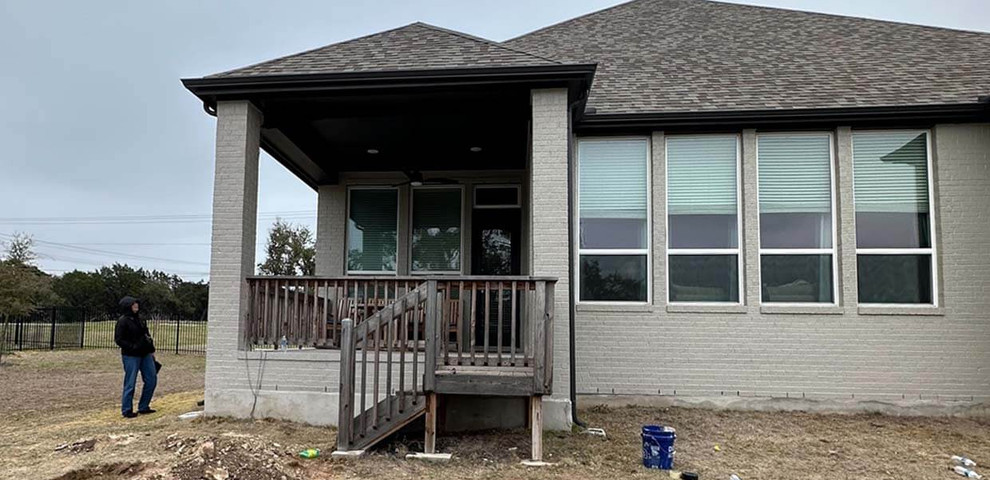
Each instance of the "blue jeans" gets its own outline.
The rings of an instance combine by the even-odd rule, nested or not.
[[[157,372],[154,363],[154,356],[150,354],[141,357],[121,355],[124,369],[123,391],[121,405],[122,413],[133,411],[133,400],[138,372],[140,371],[143,381],[143,387],[138,406],[138,411],[144,411],[150,409],[150,402],[157,384]]]

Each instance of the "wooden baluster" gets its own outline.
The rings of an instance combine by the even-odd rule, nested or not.
[[[408,314],[404,304],[402,311],[399,324],[399,356],[400,360],[399,365],[399,413],[403,413],[405,405],[405,373],[406,353],[408,337],[408,333],[407,329],[408,323]],[[408,294],[408,288],[405,293]],[[412,300],[415,302],[415,298]]]
[[[364,315],[361,321],[367,321],[369,314],[369,296],[368,287],[369,281],[363,282],[364,292]]]
[[[451,296],[449,288],[450,284],[446,282],[444,284],[447,292],[443,302],[439,306],[440,319],[438,326],[438,335],[441,339],[440,344],[443,355],[443,364],[446,365],[449,363],[449,337],[450,315],[452,311],[449,300]]]
[[[362,362],[361,385],[360,415],[361,421],[361,425],[360,429],[363,435],[367,431],[366,400],[367,392],[366,385],[368,372],[367,371],[368,332],[368,324],[364,322],[360,323],[362,335],[357,336],[362,342]]]
[[[291,334],[292,334],[291,330],[289,306],[290,306],[289,297],[290,288],[289,287],[289,282],[287,279],[282,287],[284,291],[283,298],[283,303],[282,307],[283,315],[281,323],[282,330],[282,335],[286,337],[290,344],[292,341]]]
[[[463,279],[457,287],[457,365],[460,365],[463,360],[464,352],[464,282]]]
[[[516,338],[516,328],[517,316],[516,312],[517,304],[517,281],[512,281],[511,286],[512,290],[511,294],[510,319],[511,324],[510,327],[510,365],[515,366]]]
[[[498,317],[497,322],[497,336],[496,334],[497,342],[497,365],[502,366],[502,353],[503,335],[502,331],[503,319],[503,294],[504,284],[500,281],[498,284],[498,300],[497,313]]]
[[[483,347],[484,357],[484,365],[489,366],[490,323],[491,300],[490,289],[490,284],[487,280],[485,283],[485,295],[484,326],[483,324],[484,332],[484,343]]]
[[[427,285],[426,313],[425,317],[426,337],[426,352],[424,368],[424,391],[431,393],[435,391],[436,363],[439,351],[437,343],[438,337],[438,316],[437,303],[439,294],[436,280],[428,280]]]
[[[330,290],[330,280],[324,280],[322,289],[323,293],[323,297],[322,310],[318,320],[321,328],[319,330],[320,333],[319,342],[321,346],[326,347],[327,345],[327,321],[330,317],[328,308],[329,304]]]
[[[380,370],[380,342],[381,322],[377,322],[376,326],[369,323],[369,327],[374,327],[374,370],[372,411],[372,427],[377,429],[378,423],[379,384]],[[364,322],[368,323],[371,318],[366,318]]]
[[[421,297],[418,295],[414,306],[413,323],[413,345],[412,350],[413,354],[412,373],[412,380],[413,402],[414,405],[418,403],[418,392],[417,385],[419,381],[418,377],[419,341],[419,329]]]
[[[341,451],[349,450],[353,440],[353,431],[354,417],[353,413],[355,361],[355,347],[353,321],[345,318],[342,322],[342,338],[340,356],[341,360],[339,380],[339,401],[337,449]]]
[[[471,282],[472,286],[470,317],[469,322],[470,326],[468,331],[469,337],[468,347],[470,348],[470,360],[472,366],[476,365],[475,351],[476,337],[476,327],[478,296],[477,282]]]

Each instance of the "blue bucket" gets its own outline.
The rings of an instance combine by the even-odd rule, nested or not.
[[[653,425],[642,426],[643,456],[643,465],[647,468],[669,470],[673,468],[673,463],[675,451],[674,444],[676,437],[675,429],[669,427],[665,427]]]

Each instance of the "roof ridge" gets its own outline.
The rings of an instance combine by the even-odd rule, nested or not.
[[[437,31],[460,37],[493,46],[510,51],[559,64],[562,63],[558,60],[529,52],[517,48],[508,46],[498,42],[458,31],[437,26],[421,22],[416,22],[410,25],[417,25]]]
[[[790,8],[748,4],[731,2],[723,0],[679,0],[681,1],[701,3],[711,3],[728,6],[752,9],[789,12],[811,16],[831,17],[857,21],[908,26],[936,30],[963,33],[971,33],[990,36],[990,32],[911,23],[907,22],[855,16]],[[564,20],[511,38],[503,41],[503,43],[511,42],[532,35],[575,21],[598,15],[606,12],[644,2],[665,1],[663,0],[632,0]]]
[[[563,25],[571,22],[600,14],[605,12],[623,7],[646,0],[630,0],[584,14],[574,17],[568,18],[523,34],[504,40],[502,43],[512,42],[518,39]]]
[[[817,16],[837,18],[866,22],[899,25],[928,29],[962,33],[972,33],[984,35],[990,35],[990,31],[982,31],[923,24],[913,23],[903,21],[891,20],[833,13],[804,10],[792,8],[736,3],[723,0],[693,0],[711,3],[763,10],[768,10],[783,11],[813,16]]]
[[[415,25],[423,23],[419,21],[384,30],[341,41],[328,44],[287,55],[273,58],[233,69],[209,75],[207,77],[214,77],[227,75],[227,74],[249,69],[266,64],[274,62],[280,62],[290,58],[301,56],[327,48],[347,44],[375,36],[392,32]]]

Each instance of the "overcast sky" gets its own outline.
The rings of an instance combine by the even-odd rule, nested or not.
[[[215,120],[203,112],[199,101],[182,87],[178,79],[201,76],[420,21],[500,41],[563,20],[623,2],[611,0],[551,0],[446,1],[371,0],[355,2],[202,1],[136,2],[132,1],[58,2],[0,0],[0,231],[0,240],[17,231],[35,236],[42,268],[55,274],[74,269],[90,270],[115,261],[177,273],[190,280],[205,279],[208,273]],[[990,0],[756,0],[738,2],[856,16],[990,32]],[[275,215],[315,228],[316,194],[262,152],[259,201],[259,245]]]

